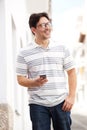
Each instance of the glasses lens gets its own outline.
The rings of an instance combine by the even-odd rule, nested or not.
[[[50,22],[46,24],[44,25],[50,27],[53,25],[50,23]]]
[[[49,27],[51,27],[53,25],[49,22],[45,23],[43,23],[38,25],[38,27],[44,28]]]

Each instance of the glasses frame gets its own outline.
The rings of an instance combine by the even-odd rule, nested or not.
[[[47,27],[51,27],[50,28],[52,27],[52,23],[50,22],[46,22],[48,23],[42,23],[37,25],[36,27],[40,27],[44,29]]]

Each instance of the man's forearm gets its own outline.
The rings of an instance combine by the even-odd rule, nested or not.
[[[29,87],[33,86],[33,79],[28,79],[27,77],[21,76],[17,76],[17,80],[20,85],[25,87]]]
[[[44,78],[38,77],[34,79],[28,79],[27,77],[21,76],[17,76],[17,80],[20,85],[26,87],[30,88],[35,87],[41,87],[42,86],[48,81],[47,78]]]
[[[76,92],[77,80],[76,72],[75,69],[71,69],[73,70],[68,71],[68,77],[69,91],[69,95],[71,96],[75,96]]]

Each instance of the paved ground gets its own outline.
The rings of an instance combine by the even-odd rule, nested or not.
[[[72,130],[87,130],[87,108],[85,107],[77,106],[79,107],[74,108],[72,112],[72,122],[73,120],[72,126]]]
[[[72,130],[87,130],[87,116],[77,115],[73,115],[72,120],[73,118]]]

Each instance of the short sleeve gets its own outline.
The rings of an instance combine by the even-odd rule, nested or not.
[[[16,65],[16,74],[18,75],[27,76],[28,74],[28,66],[26,61],[21,51],[17,56]]]
[[[72,54],[71,54],[69,49],[67,48],[65,48],[64,55],[64,70],[68,71],[69,70],[73,68],[75,68],[75,64]]]

